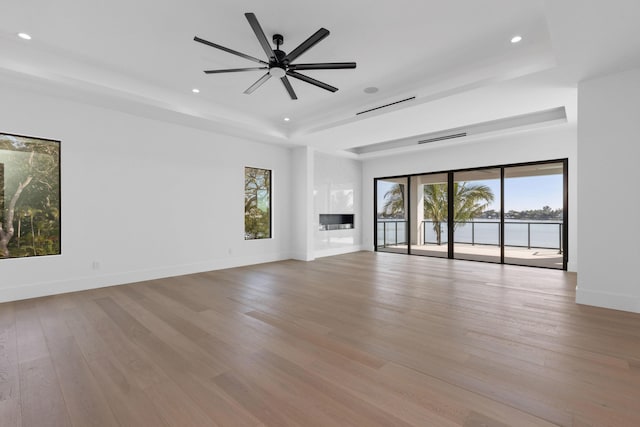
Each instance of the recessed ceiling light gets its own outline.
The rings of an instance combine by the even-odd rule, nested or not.
[[[282,119],[286,122],[289,122],[291,119],[288,117],[284,117],[284,119]]]
[[[198,94],[196,93],[200,93],[200,90],[196,88],[192,89],[192,92]]]
[[[25,33],[19,33],[16,35],[22,39],[27,40],[31,40],[32,38],[29,34]]]
[[[380,90],[376,87],[368,87],[364,89],[364,92],[368,94],[372,94],[377,92]]]
[[[511,43],[515,44],[520,42],[521,40],[522,42],[522,37],[523,36],[517,35],[513,37],[512,36]]]

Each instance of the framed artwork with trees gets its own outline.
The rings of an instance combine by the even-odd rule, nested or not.
[[[60,141],[0,133],[0,259],[52,255],[61,254],[60,182]]]

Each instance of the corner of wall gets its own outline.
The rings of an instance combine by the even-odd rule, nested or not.
[[[294,252],[291,257],[291,259],[301,261],[310,262],[308,261],[312,261],[316,258],[315,257],[305,251],[303,252]]]
[[[631,312],[640,313],[640,298],[627,295],[613,293],[609,292],[588,290],[577,287],[576,290],[576,303],[578,304],[594,306],[611,309]]]

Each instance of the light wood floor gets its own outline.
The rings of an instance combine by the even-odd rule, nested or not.
[[[268,426],[551,426],[640,426],[640,315],[574,305],[575,275],[559,271],[388,254],[362,252],[308,262],[287,261],[101,289],[0,305],[0,426],[10,426]]]

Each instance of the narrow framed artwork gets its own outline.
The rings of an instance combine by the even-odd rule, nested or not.
[[[0,259],[29,257],[51,255],[59,255],[61,251],[60,151],[60,141],[4,133],[0,133]]]

